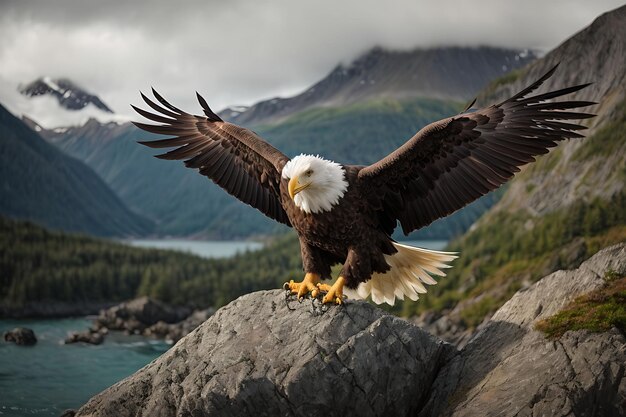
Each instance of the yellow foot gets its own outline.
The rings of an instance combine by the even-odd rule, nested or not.
[[[313,298],[317,298],[320,294],[321,293],[326,293],[331,290],[331,286],[327,284],[322,283],[318,283],[313,291],[311,291],[311,295]]]
[[[311,294],[315,297],[317,296],[317,285],[320,280],[320,275],[312,273],[306,273],[306,274],[302,282],[295,282],[292,280],[285,284],[285,288],[291,291],[291,293],[297,294],[298,298],[302,298],[307,294],[315,291],[315,295]]]
[[[322,303],[325,304],[330,303],[343,304],[343,287],[346,280],[340,275],[335,282],[331,287],[327,289],[327,294],[323,298]],[[326,284],[322,284],[317,286],[320,287]]]

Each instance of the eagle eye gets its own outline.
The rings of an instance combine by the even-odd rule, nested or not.
[[[314,170],[310,169],[306,171],[305,174],[307,176],[308,176],[312,175],[313,171]]]

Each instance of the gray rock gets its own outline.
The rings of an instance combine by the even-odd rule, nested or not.
[[[5,342],[12,342],[18,345],[33,345],[37,343],[37,340],[33,330],[27,328],[23,328],[15,328],[11,331],[5,332],[4,337]]]
[[[216,311],[210,307],[209,309],[195,311],[184,320],[177,323],[165,323],[164,321],[160,321],[143,330],[143,335],[164,339],[174,343],[191,332],[209,318]]]
[[[176,323],[181,321],[190,315],[192,309],[185,307],[173,307],[159,301],[146,297],[141,297],[136,299],[114,306],[106,310],[102,310],[95,321],[95,327],[105,327],[111,330],[122,330],[132,334],[138,334],[144,331],[144,329],[160,321],[167,323]]]
[[[558,341],[547,340],[542,333],[533,329],[537,321],[555,314],[576,297],[605,285],[603,277],[608,270],[626,275],[626,244],[619,244],[601,251],[573,271],[558,271],[544,278],[526,290],[520,291],[494,314],[492,318],[464,349],[442,369],[433,387],[431,397],[419,416],[592,416],[626,416],[626,338],[616,329],[607,333],[591,333],[587,331],[568,332]]]
[[[626,243],[602,250],[574,271],[558,271],[519,292],[492,317],[460,352],[412,324],[387,314],[367,303],[350,301],[343,307],[322,308],[316,300],[290,301],[279,290],[254,293],[240,298],[220,310],[161,357],[131,376],[94,397],[78,411],[77,416],[344,416],[348,415],[369,416],[626,416],[626,337],[616,329],[606,333],[569,332],[557,341],[548,340],[533,327],[536,321],[555,313],[577,296],[605,285],[603,278],[608,270],[626,275]],[[433,322],[436,317],[424,317],[424,321]]]
[[[65,344],[81,343],[87,343],[97,345],[102,344],[104,340],[104,335],[100,331],[87,330],[80,332],[74,332],[69,335],[65,340]]]
[[[427,400],[430,387],[440,367],[456,351],[452,346],[437,340],[419,328],[363,302],[348,302],[343,306],[320,307],[318,301],[306,300],[301,303],[286,299],[284,291],[275,290],[255,293],[241,297],[219,311],[161,357],[133,375],[94,397],[78,411],[77,416],[132,416],[139,415],[162,416],[281,416],[358,415],[363,416],[414,415]]]

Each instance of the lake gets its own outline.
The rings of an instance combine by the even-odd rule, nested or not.
[[[206,258],[224,258],[233,256],[236,254],[261,249],[264,243],[252,241],[208,241],[194,240],[172,239],[129,239],[121,242],[138,247],[174,250],[194,254]],[[448,242],[444,240],[429,240],[423,241],[404,241],[399,243],[436,250],[442,250]]]
[[[64,345],[63,341],[69,332],[84,330],[90,326],[91,321],[84,318],[37,320],[0,320],[0,334],[15,327],[27,327],[33,329],[38,340],[35,346],[20,346],[0,340],[0,417],[35,416],[59,416],[65,409],[81,407],[89,398],[136,371],[166,351],[170,347],[165,342],[147,339],[140,336],[127,336],[120,333],[112,333],[107,336],[104,343],[98,346],[79,344]]]
[[[243,252],[261,249],[264,243],[252,241],[207,241],[195,240],[173,239],[129,239],[121,242],[132,246],[148,248],[166,249],[189,253],[207,258],[223,258],[230,257]]]

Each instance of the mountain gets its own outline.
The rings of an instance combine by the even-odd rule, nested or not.
[[[491,209],[463,236],[451,245],[451,249],[460,251],[461,256],[448,276],[421,302],[411,306],[405,305],[405,314],[421,313],[427,310],[444,311],[445,325],[431,322],[441,314],[430,315],[427,321],[443,329],[465,329],[477,326],[520,288],[527,286],[540,277],[558,269],[575,267],[602,247],[626,240],[626,110],[626,5],[599,17],[589,26],[540,59],[518,71],[494,82],[478,98],[483,103],[497,101],[515,91],[560,62],[557,72],[537,93],[569,85],[593,82],[591,86],[572,95],[570,99],[596,101],[597,105],[587,108],[598,117],[587,120],[586,138],[565,142],[517,175],[496,205]]]
[[[315,107],[323,102],[318,100],[300,104],[300,111],[290,115],[280,122],[258,126],[248,125],[290,157],[302,152],[317,154],[345,163],[370,164],[385,156],[403,143],[426,124],[459,112],[465,103],[451,100],[450,97],[461,97],[465,100],[478,91],[478,84],[486,84],[488,74],[501,74],[503,66],[515,67],[531,57],[523,53],[486,48],[446,48],[429,51],[402,53],[376,49],[353,63],[350,68],[371,68],[365,72],[382,80],[377,87],[367,87],[369,93],[359,95],[349,80],[344,83],[343,91],[353,90],[351,104]],[[155,220],[157,233],[163,235],[195,235],[212,238],[241,238],[285,231],[285,227],[277,224],[228,195],[205,178],[177,163],[169,163],[152,158],[153,152],[136,144],[137,140],[150,139],[147,134],[128,124],[105,124],[92,120],[84,125],[58,130],[42,130],[41,134],[65,152],[89,164],[132,209]],[[492,194],[447,219],[438,222],[410,237],[447,239],[465,231],[497,198]],[[448,84],[435,78],[428,92],[448,99],[411,96],[426,91],[423,82],[411,81],[415,87],[410,87],[409,68],[417,68],[416,57],[429,57],[428,64],[450,65],[440,72],[458,74],[460,66],[473,64],[483,70],[470,70],[460,78],[465,81]],[[334,72],[316,85],[319,90],[334,91]],[[368,55],[375,65],[364,64]],[[229,112],[246,112],[243,107]]]
[[[123,123],[128,122],[129,118],[123,115],[117,114],[99,97],[95,94],[86,90],[73,81],[66,78],[53,79],[49,77],[41,77],[25,85],[16,86],[10,85],[4,80],[0,78],[0,90],[3,99],[2,104],[15,116],[33,121],[29,124],[34,130],[62,128],[82,125],[92,118],[104,123],[112,122]]]
[[[47,76],[38,79],[26,85],[19,88],[20,93],[28,97],[33,97],[47,95],[53,96],[65,109],[72,110],[80,110],[91,104],[101,110],[110,113],[114,113],[100,98],[86,91],[82,88],[78,86],[70,80],[65,78],[55,79],[54,80]]]
[[[289,98],[278,98],[262,101],[250,107],[239,107],[226,109],[220,113],[225,119],[241,125],[250,126],[276,123],[284,120],[288,117],[304,110],[319,107],[340,107],[369,100],[385,98],[403,99],[417,97],[425,97],[456,101],[465,101],[490,82],[513,69],[518,68],[534,60],[537,56],[531,51],[524,51],[486,47],[472,48],[452,47],[425,49],[417,49],[410,51],[391,51],[377,47],[369,51],[348,65],[339,64],[324,78],[300,94]]]
[[[148,233],[151,228],[151,222],[129,210],[99,177],[88,167],[76,159],[69,157],[47,142],[3,107],[0,105],[0,214],[13,218],[28,219],[54,229],[87,233],[102,236],[128,236]]]
[[[511,209],[533,213],[544,214],[569,206],[582,198],[588,201],[596,197],[606,200],[624,188],[625,180],[623,173],[626,162],[623,151],[625,143],[624,136],[619,131],[626,107],[626,6],[599,17],[590,25],[541,59],[495,83],[479,97],[479,102],[486,103],[500,100],[560,62],[557,74],[546,82],[538,92],[546,91],[569,85],[594,83],[589,87],[571,96],[575,100],[590,100],[600,104],[589,109],[599,116],[589,121],[590,130],[584,133],[590,138],[582,141],[571,140],[544,159],[541,165],[535,165],[514,182],[498,209]]]

